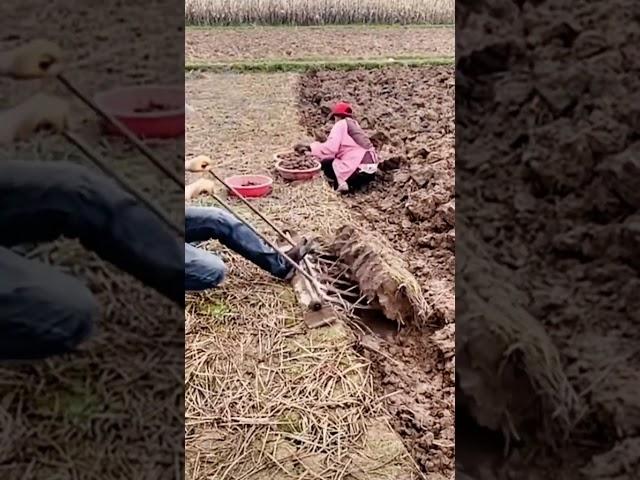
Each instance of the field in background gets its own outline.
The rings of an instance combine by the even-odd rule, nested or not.
[[[230,25],[249,24],[272,25],[314,25],[337,24],[453,24],[455,20],[455,0],[449,0],[265,0],[185,0],[185,20],[187,25]]]
[[[234,62],[318,60],[329,60],[333,62],[343,60],[355,61],[365,59],[440,58],[453,58],[455,54],[455,29],[451,27],[432,28],[425,26],[379,26],[372,28],[360,25],[350,26],[305,27],[294,28],[286,27],[268,27],[188,28],[185,45],[186,65],[197,65]]]

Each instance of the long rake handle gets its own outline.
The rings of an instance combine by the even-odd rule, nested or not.
[[[74,145],[92,161],[95,165],[105,173],[111,176],[120,186],[131,194],[152,211],[168,226],[175,231],[181,236],[184,236],[184,229],[178,225],[164,212],[157,207],[144,193],[139,190],[125,178],[117,173],[96,153],[81,139],[77,135],[67,130],[62,133],[68,141]]]
[[[121,132],[145,157],[170,178],[180,187],[184,190],[184,179],[180,177],[177,173],[171,170],[158,159],[155,155],[142,141],[121,122],[116,118],[106,112],[84,94],[67,79],[63,74],[59,74],[57,78],[67,89],[81,100],[98,115],[109,122]]]
[[[230,191],[234,193],[249,209],[259,217],[279,235],[283,239],[290,245],[295,247],[296,245],[290,236],[286,234],[281,230],[255,207],[249,202],[234,188],[212,170],[208,170],[212,176]],[[317,280],[313,277],[311,264],[307,258],[303,258],[303,262],[308,272],[301,268],[297,270],[304,273],[305,279],[309,280],[311,288],[317,296],[321,299],[324,297],[323,292]]]
[[[249,209],[259,217],[279,235],[283,239],[292,246],[296,246],[292,239],[281,230],[273,223],[268,219],[249,202],[234,188],[228,184],[228,183],[212,170],[208,170],[209,173],[224,186],[230,191],[234,193]]]
[[[308,273],[294,261],[284,252],[283,252],[270,240],[263,235],[247,221],[237,214],[235,210],[217,195],[213,194],[213,198],[232,214],[236,217],[246,226],[250,229],[268,245],[275,251],[280,253],[287,262],[310,282],[315,288],[319,289],[317,280]]]

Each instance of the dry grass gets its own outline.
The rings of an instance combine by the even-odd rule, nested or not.
[[[354,2],[343,0],[239,0],[185,0],[185,17],[187,25],[236,25],[240,24],[289,25],[362,24],[454,24],[454,0],[406,0],[402,1],[384,0],[358,0]]]

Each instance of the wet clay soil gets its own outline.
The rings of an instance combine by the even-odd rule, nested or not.
[[[638,183],[640,176],[639,109],[635,99],[640,88],[640,56],[638,52],[640,4],[624,0],[602,3],[585,1],[549,0],[540,2],[485,2],[457,11],[458,108],[456,121],[463,125],[458,136],[458,204],[474,234],[484,242],[484,251],[491,262],[511,270],[509,282],[526,295],[521,307],[543,327],[560,354],[562,371],[585,407],[566,444],[553,453],[533,432],[521,432],[524,445],[516,447],[498,468],[473,473],[477,480],[500,478],[618,479],[637,478],[640,470],[640,369],[638,315],[640,229]],[[523,458],[535,448],[536,454]]]
[[[374,337],[375,348],[386,355],[379,355],[368,349],[362,352],[373,361],[377,386],[393,419],[393,424],[423,472],[431,479],[454,479],[454,244],[454,80],[452,67],[434,67],[422,69],[397,68],[367,71],[308,73],[300,82],[300,116],[311,137],[322,138],[332,126],[325,122],[329,107],[335,101],[344,100],[352,103],[361,126],[382,145],[379,152],[384,160],[377,180],[363,192],[344,198],[350,207],[361,214],[369,229],[382,236],[404,261],[419,283],[430,306],[426,325],[410,322],[397,333],[379,332]]]

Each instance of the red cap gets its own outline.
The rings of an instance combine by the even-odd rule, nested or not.
[[[350,117],[352,116],[353,112],[352,108],[350,104],[346,102],[339,102],[332,106],[331,113],[333,115],[341,115],[345,116]]]

